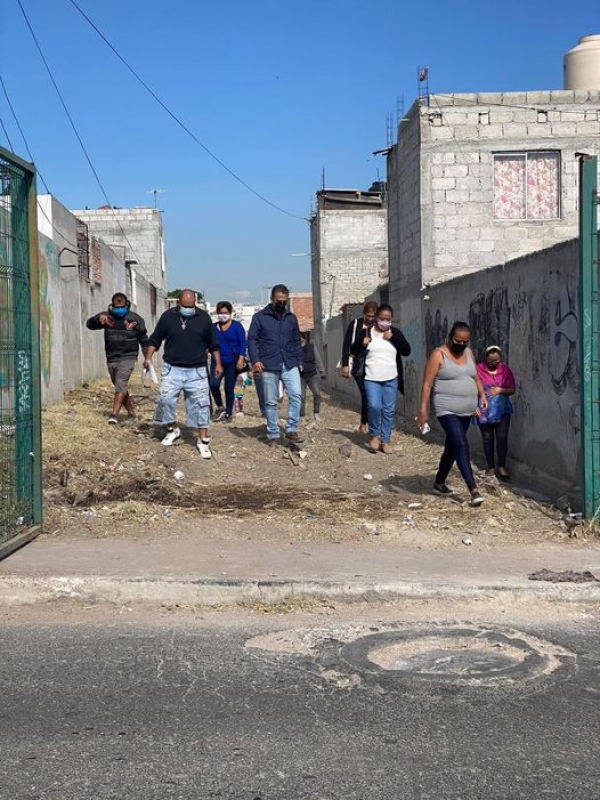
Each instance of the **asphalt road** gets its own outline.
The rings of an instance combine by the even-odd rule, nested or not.
[[[600,798],[600,609],[553,605],[517,610],[496,605],[440,607],[419,603],[393,607],[365,606],[281,615],[242,611],[217,614],[187,610],[157,612],[53,606],[1,613],[0,796],[3,800],[45,800],[215,798],[278,800],[390,800],[395,799],[480,800]],[[390,644],[410,650],[422,666],[422,635],[443,634],[449,642],[459,630],[485,644],[489,630],[502,638],[489,644],[488,653],[524,653],[516,672],[477,673],[477,664],[458,675],[452,672],[453,659],[436,658],[436,676],[359,665],[361,643]]]

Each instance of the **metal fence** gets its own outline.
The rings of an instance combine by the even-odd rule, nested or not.
[[[39,533],[42,514],[41,487],[41,401],[39,339],[39,290],[35,171],[33,167],[0,146],[0,559]]]

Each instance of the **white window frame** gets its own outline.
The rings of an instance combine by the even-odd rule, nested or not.
[[[561,150],[542,150],[514,151],[504,151],[493,153],[492,187],[494,192],[494,206],[495,204],[495,188],[494,183],[496,158],[517,157],[525,156],[525,216],[517,218],[512,217],[496,217],[494,211],[494,222],[530,222],[543,223],[562,219],[562,188],[561,183],[562,161]],[[530,155],[540,156],[541,155],[556,155],[558,159],[557,182],[557,205],[558,209],[556,217],[548,218],[529,218],[528,212],[527,176],[528,160]]]

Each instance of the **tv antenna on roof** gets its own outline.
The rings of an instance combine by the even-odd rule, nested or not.
[[[164,189],[155,188],[150,190],[149,190],[145,193],[148,194],[153,194],[154,196],[154,207],[156,210],[157,206],[157,195],[160,194],[164,193],[167,191]]]

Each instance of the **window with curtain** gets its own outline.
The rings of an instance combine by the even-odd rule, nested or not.
[[[535,220],[556,219],[560,218],[560,153],[555,151],[530,151],[519,153],[500,153],[494,155],[494,170],[493,174],[494,192],[494,220]]]

